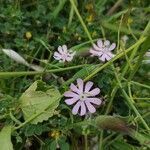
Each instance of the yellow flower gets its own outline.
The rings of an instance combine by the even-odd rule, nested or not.
[[[128,24],[130,24],[134,21],[133,20],[132,18],[128,18]]]
[[[81,41],[81,36],[77,33],[75,33],[74,37],[79,41]]]
[[[53,131],[48,133],[49,136],[53,138],[57,139],[61,136],[61,132],[57,130],[53,130]]]
[[[92,14],[90,14],[86,19],[87,22],[89,23],[93,22],[94,18],[94,15]]]
[[[92,37],[96,37],[97,36],[97,32],[95,31],[92,33]]]
[[[32,36],[31,32],[26,32],[25,35],[28,40],[29,40],[33,37]]]
[[[85,7],[88,11],[92,11],[93,9],[93,4],[92,3],[88,3]]]

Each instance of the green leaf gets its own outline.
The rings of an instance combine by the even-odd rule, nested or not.
[[[90,72],[92,72],[100,66],[96,65],[91,65],[86,67],[85,67],[77,72],[77,73],[74,74],[73,77],[65,82],[64,82],[63,86],[69,85],[69,84],[73,82],[77,79],[80,78],[84,79],[86,77],[92,73]]]
[[[60,3],[58,5],[52,13],[51,17],[52,15],[52,19],[53,17],[55,19],[58,15],[62,9],[63,9],[66,2],[66,0],[62,0],[58,2]]]
[[[124,121],[119,117],[112,116],[106,115],[101,115],[97,117],[95,121],[96,121],[96,124],[98,128],[100,128],[110,130],[121,132],[126,133],[128,134],[130,131],[130,129]]]
[[[11,140],[11,126],[6,126],[1,130],[0,135],[0,150],[13,150],[13,146]]]
[[[131,144],[125,143],[126,142],[119,140],[121,141],[115,141],[113,145],[113,146],[115,149],[116,150],[133,150],[133,146],[129,145]]]
[[[141,145],[144,145],[148,147],[149,149],[150,147],[150,135],[148,135],[142,134],[134,130],[132,130],[132,132],[130,134],[132,137],[139,141]]]
[[[55,139],[52,143],[51,141],[50,148],[50,150],[56,150],[57,148],[57,143]]]
[[[101,115],[97,117],[95,121],[97,127],[103,129],[111,130],[121,132],[129,135],[140,142],[140,144],[148,147],[149,148],[150,148],[150,144],[149,146],[150,140],[150,136],[143,134],[140,133],[131,128],[127,124],[124,120],[124,119],[121,118],[121,116],[118,117],[106,115]]]
[[[44,132],[48,131],[51,129],[45,124],[41,124],[37,123],[39,124],[34,125],[36,124],[29,124],[26,126],[24,131],[23,131],[25,134],[25,136],[33,136],[34,134],[39,135],[40,135]]]
[[[69,150],[69,145],[64,138],[60,138],[58,142],[61,150]]]
[[[44,120],[48,120],[48,118],[53,116],[55,109],[58,107],[61,96],[59,92],[56,88],[51,88],[48,90],[44,92],[42,91],[36,91],[37,87],[38,89],[38,84],[39,82],[41,87],[41,81],[35,81],[22,95],[20,98],[21,106],[21,107],[25,121],[29,119],[33,120],[31,122],[32,124],[36,124],[39,122],[43,122]],[[43,84],[44,86],[44,83]]]

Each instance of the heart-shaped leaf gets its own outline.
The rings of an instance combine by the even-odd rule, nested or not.
[[[20,98],[21,104],[21,108],[23,112],[24,118],[26,120],[31,120],[31,123],[36,124],[39,122],[43,122],[43,121],[48,119],[48,118],[53,116],[55,109],[58,107],[61,96],[59,92],[56,88],[51,88],[45,91],[36,91],[36,90],[38,87],[38,81],[35,81],[22,95]],[[40,83],[41,85],[41,82]]]

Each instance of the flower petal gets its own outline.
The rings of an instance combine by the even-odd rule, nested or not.
[[[107,61],[108,61],[112,58],[108,55],[105,56],[107,57],[105,57]]]
[[[93,85],[93,82],[89,81],[88,81],[85,86],[85,92],[89,92],[89,91]]]
[[[67,56],[66,61],[70,62],[73,58],[69,57],[68,58]]]
[[[76,53],[76,51],[73,51],[71,50],[69,51],[71,56],[74,56]]]
[[[55,60],[58,60],[62,61],[61,58],[53,56]]]
[[[59,53],[62,54],[63,53],[62,46],[59,46],[58,49]]]
[[[72,60],[73,58],[73,56],[69,55],[66,57],[66,59],[68,62]]]
[[[70,88],[72,91],[77,93],[80,94],[80,90],[72,83],[70,86]]]
[[[71,105],[78,101],[79,99],[76,97],[72,97],[74,98],[66,99],[65,102],[67,105]]]
[[[61,54],[57,53],[59,52],[54,52],[54,57],[56,57],[60,59],[61,59]]]
[[[77,78],[77,83],[79,91],[81,92],[79,93],[83,93],[83,80],[79,78],[78,80]]]
[[[98,56],[99,57],[101,57],[104,53],[105,52],[99,51]]]
[[[101,48],[102,48],[103,44],[102,40],[100,38],[97,42],[98,47]]]
[[[111,58],[113,58],[115,55],[110,52],[108,52],[107,55]]]
[[[110,42],[111,41],[108,40],[104,41],[104,45],[107,46],[111,45],[110,44]]]
[[[86,109],[85,104],[82,100],[81,102],[81,105],[80,116],[82,116],[86,114]]]
[[[96,110],[94,106],[88,101],[85,101],[85,103],[88,109],[91,113],[94,113]]]
[[[100,60],[104,62],[105,62],[105,60],[106,54],[104,54],[100,57],[99,58]]]
[[[109,51],[113,51],[111,50],[115,49],[116,45],[116,43],[112,43],[109,48]]]
[[[81,105],[81,101],[78,101],[75,105],[72,110],[72,114],[76,115],[78,112]]]
[[[62,47],[64,53],[65,53],[69,52],[67,51],[67,47],[68,46],[64,45]]]
[[[66,97],[70,97],[79,98],[79,94],[78,96],[76,93],[69,91],[65,92],[64,95]]]
[[[95,96],[99,94],[100,93],[100,89],[98,88],[96,88],[92,90],[87,93],[91,95],[91,96]]]
[[[69,51],[66,59],[69,63],[70,60],[71,62],[73,58],[76,53],[77,52],[72,52],[71,54]]]
[[[97,98],[86,98],[85,102],[86,101],[90,101],[89,102],[97,105],[101,105],[102,102],[101,99]]]
[[[103,49],[99,47],[95,44],[93,44],[93,48],[98,51],[101,51]]]
[[[91,48],[89,52],[93,55],[91,56],[98,56],[99,55],[99,51],[97,51],[92,49]]]

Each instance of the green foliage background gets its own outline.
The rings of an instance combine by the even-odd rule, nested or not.
[[[28,149],[52,150],[57,149],[65,150],[69,149],[78,150],[82,149],[127,150],[148,150],[150,146],[149,128],[150,122],[150,103],[149,60],[149,56],[144,56],[150,47],[149,43],[150,39],[150,6],[148,0],[77,0],[0,0],[0,97],[0,145],[3,145],[2,150],[9,150],[13,149],[17,150]],[[101,96],[103,99],[103,105],[99,108],[95,114],[84,117],[74,116],[71,113],[71,108],[64,103],[63,93],[68,90],[70,82],[75,82],[76,78],[81,78],[85,80],[92,80],[101,90]],[[115,52],[117,55],[115,59],[104,64],[97,59],[89,57],[88,51],[91,45],[88,33],[94,42],[99,38],[107,39],[118,44]],[[39,93],[43,93],[48,100],[60,99],[52,105],[43,103],[39,109],[39,104],[34,103],[31,107],[31,111],[35,107],[37,112],[31,112],[31,118],[25,118],[23,108],[20,98],[32,84],[38,82],[37,88],[34,92],[28,93],[40,102],[40,99],[37,98]],[[12,60],[1,51],[2,48],[8,49],[12,49],[24,57],[27,62],[43,67],[46,71],[39,74],[35,72],[34,75],[30,75],[31,69]],[[67,46],[77,52],[77,56],[71,63],[65,64],[59,63],[53,59],[53,52],[56,51],[58,46],[63,44],[67,44]],[[37,113],[39,110],[47,118],[33,124],[33,119],[39,119]],[[46,92],[51,89],[55,90],[51,93],[58,93],[48,96]],[[73,1],[81,18],[75,14],[77,14],[71,2]],[[122,39],[125,34],[130,39],[125,43]],[[52,110],[51,114],[47,117],[45,112],[49,110]],[[115,4],[119,6],[113,11],[112,9]],[[65,72],[65,68],[74,66],[72,68]],[[58,71],[53,71],[53,69],[58,69]],[[33,102],[31,98],[27,100]],[[48,110],[45,105],[49,106]],[[81,24],[84,23],[86,27]]]

